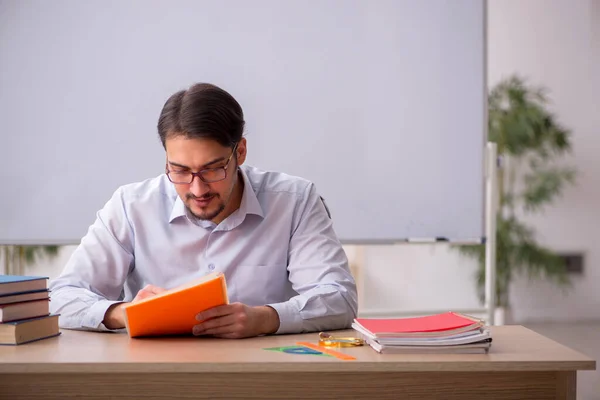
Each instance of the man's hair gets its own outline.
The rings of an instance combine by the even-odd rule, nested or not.
[[[241,106],[228,92],[214,85],[206,83],[198,83],[185,90],[180,91],[172,95],[166,102],[161,112],[158,122],[158,132],[164,148],[167,138],[182,135],[189,138],[213,139],[223,146],[232,147],[242,139],[245,123]]]

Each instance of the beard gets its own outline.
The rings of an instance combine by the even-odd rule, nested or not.
[[[219,195],[215,193],[211,193],[204,195],[200,197],[197,197],[190,193],[186,194],[186,198],[189,202],[193,202],[195,200],[202,200],[207,199],[213,197],[211,204],[203,210],[202,209],[199,213],[198,210],[194,211],[191,207],[186,204],[187,209],[191,215],[200,220],[212,220],[217,217],[220,213],[224,211],[226,204],[224,201],[222,201]]]
[[[238,180],[242,182],[242,177],[236,177],[237,179],[233,182],[224,200],[222,199],[220,194],[211,192],[209,192],[199,197],[194,196],[192,193],[186,193],[186,199],[187,201],[185,205],[190,214],[200,220],[213,220],[223,212],[231,200],[235,189],[239,184]],[[191,210],[193,209],[187,204],[193,204],[194,200],[206,200],[212,197],[212,200],[208,207],[201,208],[201,212]],[[236,161],[236,175],[238,166]],[[243,189],[243,183],[240,185]]]

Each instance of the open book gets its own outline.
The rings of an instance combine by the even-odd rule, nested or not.
[[[213,307],[229,303],[227,292],[225,277],[222,272],[214,272],[205,276],[178,287],[171,289],[159,294],[124,306],[125,319],[127,331],[130,337],[151,336],[182,334],[192,334],[193,326],[200,323],[195,317],[199,313]]]

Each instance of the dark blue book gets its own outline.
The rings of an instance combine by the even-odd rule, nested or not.
[[[45,300],[27,301],[23,302],[1,305],[0,306],[0,323],[5,323],[20,320],[50,315],[49,304],[49,300]]]
[[[0,295],[0,306],[2,305],[29,301],[42,300],[49,300],[50,290],[41,290],[39,291],[35,291],[23,293],[13,294],[8,294]]]
[[[0,275],[0,295],[17,294],[37,291],[46,290],[47,286],[48,277],[34,276]]]
[[[58,322],[59,314],[54,314],[46,316],[19,320],[0,324],[0,345],[16,345],[28,343],[60,335]]]

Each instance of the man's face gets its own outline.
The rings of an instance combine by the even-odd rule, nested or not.
[[[237,181],[237,166],[244,162],[246,151],[246,140],[242,139],[236,147],[236,151],[232,153],[232,148],[223,146],[211,139],[191,139],[181,135],[166,139],[167,167],[173,180],[177,180],[177,177],[185,177],[190,172],[199,172],[206,169],[205,177],[209,178],[220,177],[223,173],[223,167],[227,166],[225,179],[210,183],[203,182],[198,176],[194,177],[192,183],[180,183],[174,184],[176,191],[190,212],[199,219],[212,221],[218,224],[240,205],[231,203]]]

